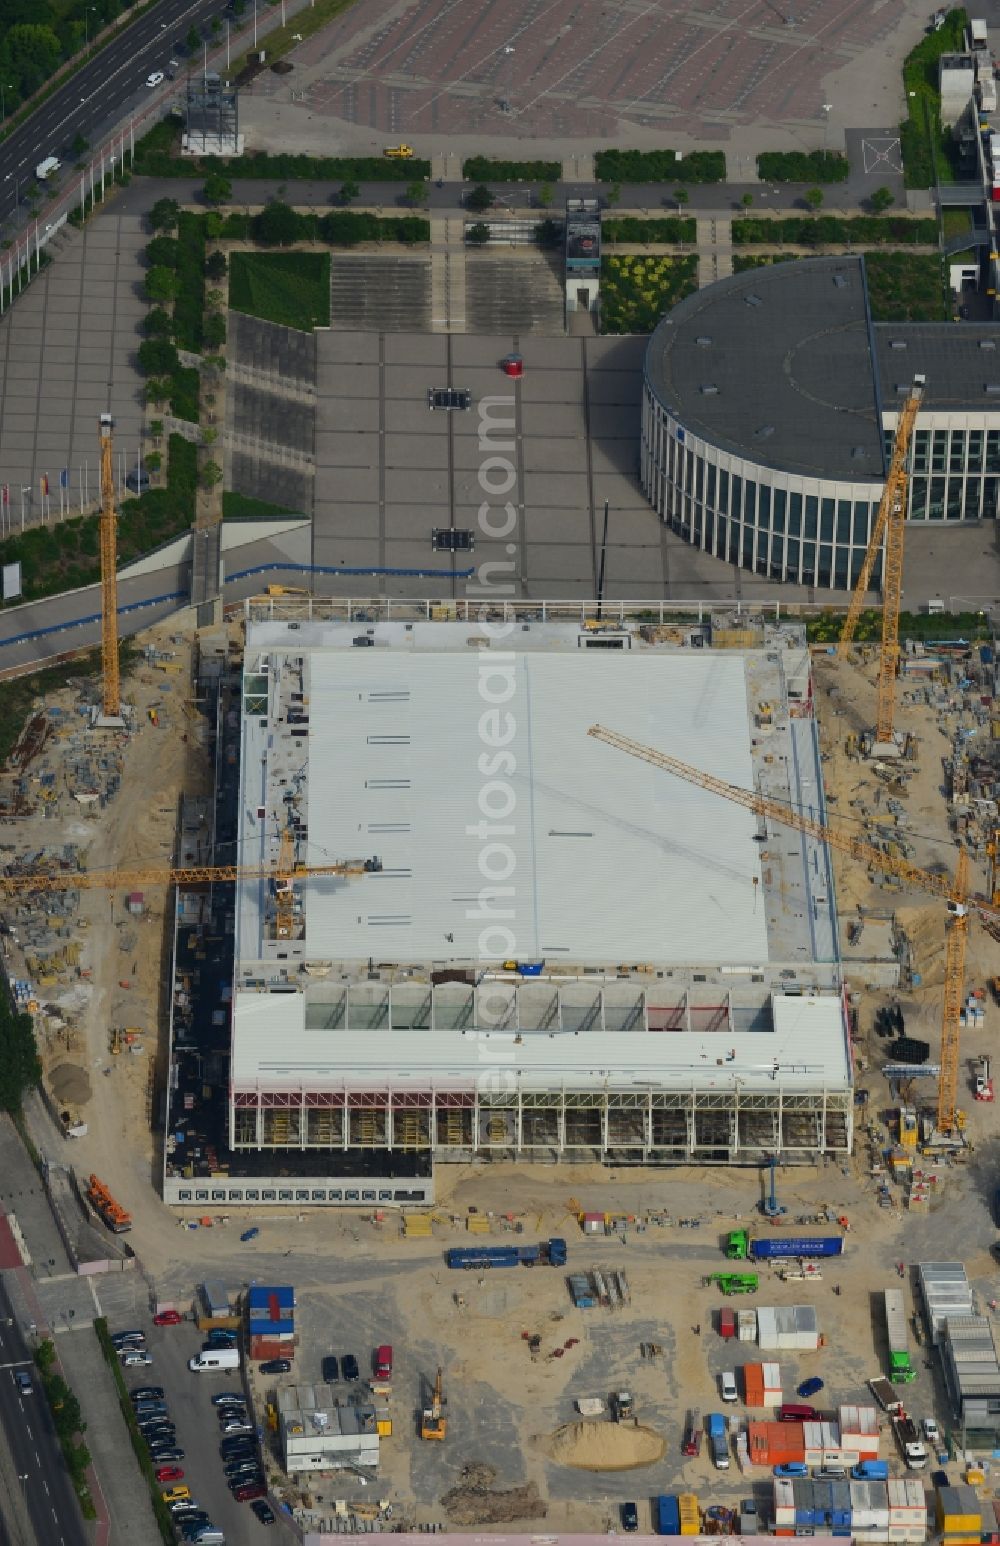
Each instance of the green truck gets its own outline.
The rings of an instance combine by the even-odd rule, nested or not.
[[[910,1383],[917,1377],[912,1365],[909,1352],[903,1291],[898,1289],[884,1290],[884,1299],[889,1359],[889,1378],[894,1383]]]
[[[726,1239],[725,1250],[725,1255],[728,1260],[742,1261],[748,1259],[750,1254],[750,1238],[749,1231],[742,1229],[738,1229],[729,1233]]]
[[[710,1275],[704,1279],[704,1287],[717,1284],[725,1296],[754,1293],[758,1291],[759,1285],[759,1276],[755,1273],[717,1273]]]

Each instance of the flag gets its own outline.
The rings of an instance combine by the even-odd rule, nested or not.
[[[68,489],[69,485],[69,472],[68,468],[63,468],[60,473],[60,488],[64,490]]]
[[[40,476],[40,491],[43,498],[49,494],[49,481],[47,473]]]

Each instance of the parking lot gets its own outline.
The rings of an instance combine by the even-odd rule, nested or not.
[[[225,1370],[195,1373],[188,1369],[188,1360],[199,1352],[205,1339],[189,1319],[176,1326],[155,1327],[147,1320],[111,1326],[111,1332],[144,1329],[147,1349],[153,1360],[152,1365],[124,1369],[129,1390],[150,1386],[161,1386],[176,1433],[176,1445],[185,1452],[182,1460],[164,1464],[176,1464],[185,1472],[180,1485],[189,1487],[193,1497],[225,1535],[227,1542],[239,1544],[252,1540],[260,1530],[262,1540],[280,1541],[285,1534],[279,1523],[278,1530],[266,1536],[247,1503],[236,1503],[228,1488],[219,1451],[221,1434],[212,1398],[217,1393],[244,1390],[242,1370]]]

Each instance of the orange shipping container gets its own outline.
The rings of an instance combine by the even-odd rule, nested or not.
[[[748,1434],[752,1464],[772,1466],[792,1462],[802,1462],[805,1454],[803,1425],[799,1423],[759,1422],[748,1423]]]
[[[761,1364],[747,1364],[743,1366],[744,1389],[744,1398],[746,1406],[750,1408],[762,1408],[764,1404],[764,1393],[763,1368]]]

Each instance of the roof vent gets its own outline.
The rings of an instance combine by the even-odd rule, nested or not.
[[[903,383],[895,383],[895,392],[900,395],[909,395],[911,388],[911,383],[905,382]]]
[[[978,342],[978,347],[982,350],[995,350],[996,344],[993,339],[980,339]]]
[[[758,306],[762,305],[761,297],[753,293],[749,293],[744,296],[744,303],[750,306],[758,307]]]
[[[907,347],[907,343],[903,340],[895,339],[891,341],[891,348],[894,350],[905,350]]]
[[[857,460],[865,459],[868,454],[867,448],[863,446],[854,446],[851,450],[851,458]]]
[[[843,275],[838,273],[833,276],[833,281],[836,287],[841,288],[847,288],[847,280]]]
[[[701,395],[717,395],[719,390],[717,384],[702,384],[700,388]]]
[[[757,437],[762,439],[770,437],[775,431],[775,426],[771,424],[767,424],[758,428],[755,432]]]
[[[701,335],[696,338],[696,342],[699,347],[706,348],[712,345],[712,338],[707,335]]]
[[[987,395],[1000,395],[1000,383],[993,382],[985,383],[984,390]]]

